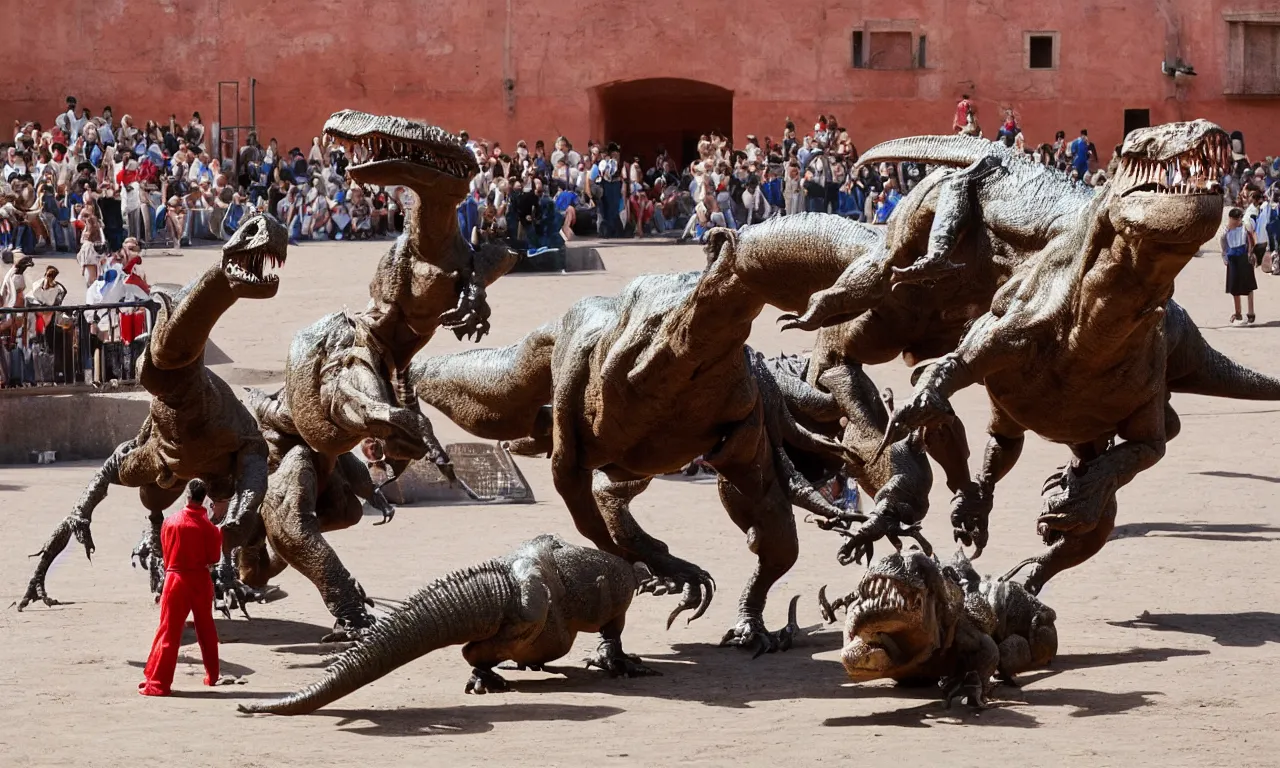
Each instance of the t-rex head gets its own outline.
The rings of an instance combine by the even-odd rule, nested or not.
[[[944,572],[944,567],[934,558],[918,550],[891,554],[873,563],[861,580],[848,609],[841,660],[849,677],[857,682],[885,678],[903,679],[915,676],[937,651],[951,644],[956,623],[963,614],[964,595],[957,578]]]
[[[1125,140],[1110,169],[1106,198],[1109,218],[1116,230],[1128,236],[1163,243],[1189,243],[1198,246],[1213,236],[1220,225],[1223,205],[1221,179],[1231,164],[1230,136],[1216,124],[1199,119],[1189,122],[1171,123],[1133,131]]]
[[[244,220],[224,245],[222,249],[222,266],[223,272],[237,298],[268,299],[275,296],[280,286],[277,274],[263,272],[266,267],[277,268],[283,266],[287,257],[288,234],[283,225],[274,217],[264,214],[255,214]]]
[[[348,173],[359,183],[382,185],[406,185],[422,196],[437,195],[460,201],[467,194],[471,178],[479,171],[475,156],[458,137],[436,126],[399,117],[374,115],[354,110],[342,110],[331,115],[324,125],[324,134],[342,142],[363,145],[368,151],[369,161],[347,167]]]

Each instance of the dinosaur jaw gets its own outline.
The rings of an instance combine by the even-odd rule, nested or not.
[[[222,271],[236,299],[269,299],[274,297],[279,289],[279,276],[269,271],[283,267],[287,256],[288,235],[283,226],[274,217],[258,214],[244,221],[223,247]]]
[[[359,183],[381,185],[405,185],[421,194],[437,194],[459,199],[467,193],[471,179],[479,170],[474,154],[463,143],[460,138],[436,126],[392,116],[381,116],[350,110],[344,110],[332,115],[324,126],[325,135],[349,147],[362,146],[368,159],[364,162],[348,166],[348,173]]]
[[[940,636],[938,615],[926,580],[918,577],[914,563],[908,563],[898,554],[876,563],[860,582],[855,602],[850,605],[845,630],[845,642],[841,658],[847,674],[855,681],[908,677],[938,649]],[[880,567],[886,560],[899,560],[887,569]]]
[[[1132,132],[1123,145],[1110,186],[1114,194],[1122,198],[1138,195],[1157,196],[1222,196],[1221,180],[1232,166],[1230,136],[1216,125],[1202,119],[1187,123],[1173,123]]]

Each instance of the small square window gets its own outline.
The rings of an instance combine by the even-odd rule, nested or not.
[[[1055,39],[1054,35],[1040,34],[1033,34],[1028,37],[1028,65],[1030,69],[1055,69],[1055,53],[1054,49]]]

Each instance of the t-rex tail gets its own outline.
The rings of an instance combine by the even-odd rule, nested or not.
[[[1171,337],[1180,336],[1170,352],[1167,367],[1169,391],[1245,400],[1280,400],[1280,380],[1240,364],[1210,346],[1182,308],[1171,301],[1167,310],[1169,319],[1167,325]]]

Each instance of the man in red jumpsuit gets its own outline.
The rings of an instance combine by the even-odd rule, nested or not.
[[[165,696],[170,694],[186,618],[193,613],[197,639],[206,673],[204,685],[216,685],[219,681],[218,639],[213,617],[213,585],[209,566],[218,563],[221,555],[222,532],[209,520],[204,503],[207,493],[204,483],[197,479],[189,482],[186,506],[179,512],[166,518],[160,532],[166,575],[160,602],[160,621],[145,669],[145,680],[138,686],[140,695]]]

